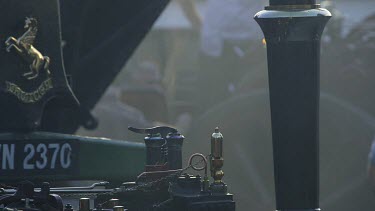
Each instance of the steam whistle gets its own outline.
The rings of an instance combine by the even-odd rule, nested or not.
[[[174,170],[182,168],[182,148],[184,136],[178,133],[177,129],[165,126],[159,126],[157,127],[140,129],[140,128],[129,127],[128,129],[133,132],[140,134],[148,134],[144,139],[146,146],[146,172],[153,171]]]
[[[210,163],[211,177],[213,177],[214,181],[211,185],[210,188],[213,194],[214,193],[227,193],[227,186],[222,180],[224,173],[222,169],[224,163],[223,152],[223,135],[219,132],[219,128],[217,127],[216,127],[214,132],[211,137],[211,154]]]

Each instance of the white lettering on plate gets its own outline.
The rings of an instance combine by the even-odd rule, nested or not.
[[[0,149],[2,153],[1,159],[2,158],[1,166],[1,170],[8,170],[6,169],[12,170],[14,169],[14,165],[15,149],[15,144],[2,144],[1,146],[0,144]]]
[[[72,148],[69,143],[45,143],[33,144],[29,143],[24,145],[8,144],[0,144],[0,170],[13,170],[17,169],[28,170],[60,169],[66,169],[71,167],[71,158]],[[16,151],[16,147],[23,147],[23,149]],[[23,162],[16,162],[15,159]],[[16,152],[21,153],[16,155]],[[20,164],[22,166],[15,166]]]

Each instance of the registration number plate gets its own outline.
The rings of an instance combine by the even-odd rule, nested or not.
[[[70,174],[77,169],[78,161],[77,162],[78,154],[78,143],[73,140],[32,140],[28,141],[25,140],[21,141],[0,141],[0,173],[2,176],[7,175],[11,175],[16,173],[20,173],[24,175],[36,174]]]

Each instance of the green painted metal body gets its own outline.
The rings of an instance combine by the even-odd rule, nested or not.
[[[22,180],[43,181],[72,180],[95,180],[118,181],[133,181],[144,169],[146,154],[144,144],[128,142],[129,141],[117,141],[104,138],[83,137],[81,136],[43,132],[33,132],[29,133],[4,133],[0,134],[0,144],[14,144],[16,149],[15,153],[14,169],[1,169],[0,172],[0,181],[18,181]],[[64,143],[70,143],[72,147],[70,158],[72,162],[72,169],[62,169],[58,170],[50,168],[50,164],[44,169],[40,169],[26,170],[22,167],[29,152],[23,148],[27,144],[35,146],[35,159],[26,161],[32,163],[40,162],[40,154],[41,150],[37,151],[37,146],[41,144],[49,147],[49,143],[57,143],[61,145]],[[48,162],[50,162],[52,156],[49,155]],[[52,152],[47,153],[52,154]]]

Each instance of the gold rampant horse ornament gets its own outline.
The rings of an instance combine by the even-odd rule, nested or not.
[[[6,51],[9,52],[13,49],[29,64],[30,72],[23,73],[23,76],[29,80],[37,78],[41,70],[45,70],[48,76],[50,74],[49,67],[50,62],[50,58],[41,54],[41,52],[36,49],[33,45],[38,30],[37,27],[37,20],[34,18],[26,18],[24,28],[28,30],[24,34],[17,39],[11,36],[7,39],[5,43],[6,47]]]

